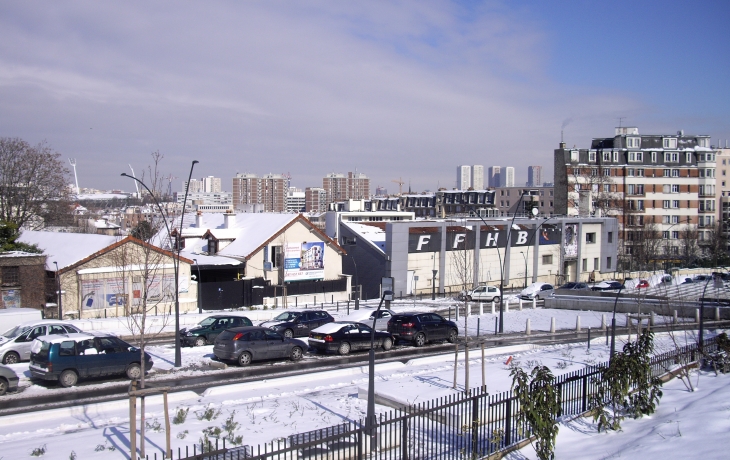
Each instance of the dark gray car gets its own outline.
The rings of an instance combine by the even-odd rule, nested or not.
[[[8,367],[0,365],[0,396],[4,394],[9,391],[16,391],[18,386],[19,378],[13,370]]]
[[[288,338],[297,337],[308,337],[310,332],[320,326],[334,321],[333,317],[323,310],[306,310],[302,311],[286,311],[280,314],[272,320],[261,323],[260,326],[269,328],[283,335]]]
[[[228,329],[219,334],[215,340],[213,350],[216,357],[223,360],[237,361],[239,365],[245,366],[255,361],[287,358],[296,361],[302,359],[304,351],[308,349],[308,345],[301,340],[285,337],[281,334],[268,328],[255,326]]]

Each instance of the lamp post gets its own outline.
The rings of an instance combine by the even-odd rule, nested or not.
[[[528,194],[523,191],[523,194],[521,195],[516,207],[509,227],[507,231],[507,240],[506,244],[505,257],[500,261],[501,265],[500,293],[502,297],[500,302],[499,317],[499,332],[503,334],[504,328],[504,315],[503,300],[505,295],[504,290],[504,273],[507,256],[507,254],[510,250],[512,226],[513,227],[517,212],[519,211],[521,203],[523,202],[524,198]]]
[[[56,268],[56,274],[55,272],[57,282],[57,286],[58,292],[57,290],[58,310],[58,318],[59,320],[63,318],[62,316],[63,312],[62,305],[62,295],[61,284],[60,280],[58,263],[55,260],[53,263]],[[81,316],[79,312],[79,319]]]
[[[175,282],[174,281],[175,299],[175,362],[174,367],[181,367],[181,345],[179,332],[180,328],[179,309],[179,272],[181,245],[179,242],[175,244],[176,257],[173,257],[173,266]],[[170,227],[167,221],[170,214],[164,212],[158,200],[146,184],[135,177],[122,172],[121,176],[127,177],[133,179],[144,187],[150,195],[157,206],[162,216],[168,234],[168,238],[171,238],[171,234]],[[183,204],[180,225],[179,238],[182,238],[182,228],[186,207],[186,203],[189,187],[186,187]],[[188,184],[189,184],[195,164],[200,163],[193,159],[189,175]]]
[[[371,333],[371,345],[369,353],[369,369],[368,392],[366,423],[366,430],[370,439],[370,448],[372,452],[376,449],[375,437],[373,431],[375,424],[375,413],[374,376],[375,355],[374,346],[375,326],[379,310],[380,310],[384,300],[389,302],[393,300],[393,291],[385,290],[382,294],[379,304],[376,311],[373,315],[373,321]]]
[[[624,287],[623,283],[617,293],[615,299],[613,309],[612,326],[611,324],[612,333],[611,338],[610,355],[610,359],[612,359],[615,353],[615,345],[616,323],[616,314],[617,302],[621,291]]]
[[[432,271],[432,300],[435,300],[436,296],[435,284],[435,280],[438,272],[438,270],[434,269]]]
[[[709,283],[712,279],[714,281],[716,277],[720,274],[714,271],[711,278],[707,280],[704,287],[702,296],[700,300],[700,310],[699,321],[698,328],[699,326],[698,341],[698,348],[701,354],[703,352],[704,344],[704,335],[703,331],[704,325],[704,305],[706,290]]]
[[[545,223],[558,216],[550,216],[538,225],[535,229],[528,242],[527,247],[526,254],[527,252],[527,257],[529,257],[529,251],[532,245],[532,242],[538,232],[538,231]],[[537,216],[537,208],[532,208],[532,212],[535,217]],[[539,238],[538,240],[538,245],[539,243]]]
[[[202,314],[201,293],[201,279],[199,265],[197,259],[192,259],[195,263],[197,269],[198,275],[198,281],[196,292],[197,290],[197,302],[198,306],[199,314]]]

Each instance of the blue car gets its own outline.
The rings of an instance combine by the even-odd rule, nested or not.
[[[142,375],[140,350],[114,336],[105,334],[95,335],[83,333],[76,333],[45,337],[34,341],[32,345],[29,369],[33,378],[56,381],[63,387],[75,386],[79,379],[119,375],[124,375],[133,380],[139,379]],[[149,371],[153,364],[149,355],[145,353],[145,370]]]

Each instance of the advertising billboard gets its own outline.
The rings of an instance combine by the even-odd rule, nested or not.
[[[564,253],[565,257],[572,258],[577,257],[578,243],[577,224],[569,224],[565,226],[564,242],[563,243]]]
[[[313,242],[309,243],[286,243],[285,248],[284,271],[284,279],[286,282],[303,280],[320,279],[324,279],[324,255],[325,247],[324,242]]]

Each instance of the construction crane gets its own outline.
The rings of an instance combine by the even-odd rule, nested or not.
[[[174,176],[171,174],[170,174],[167,179],[168,179],[168,186],[167,195],[170,200],[172,196],[172,187],[171,185],[172,181],[178,179],[178,177]]]
[[[80,190],[79,188],[77,175],[76,168],[76,159],[73,159],[69,158],[69,162],[72,167],[73,167],[75,180],[76,190],[76,194],[78,195],[80,194]]]
[[[402,187],[405,182],[403,180],[402,182],[402,177],[398,177],[400,178],[397,180],[393,180],[391,181],[399,185],[399,195],[402,195]]]
[[[134,182],[136,189],[136,194],[137,198],[141,198],[141,196],[139,190],[139,186],[136,180],[134,180]],[[133,178],[137,179],[136,178],[134,171],[131,165],[132,164],[128,164],[132,173]]]

